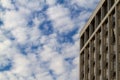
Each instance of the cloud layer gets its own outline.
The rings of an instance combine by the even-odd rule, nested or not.
[[[78,76],[79,58],[79,33],[81,29],[89,17],[96,6],[99,0],[89,0],[91,1],[83,0],[31,0],[0,0],[0,80],[78,80]]]

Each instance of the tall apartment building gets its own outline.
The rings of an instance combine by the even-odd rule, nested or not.
[[[120,80],[120,0],[101,0],[99,4],[95,10],[86,24],[81,31],[80,36],[80,80]]]

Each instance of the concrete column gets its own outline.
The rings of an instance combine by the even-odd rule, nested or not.
[[[101,65],[101,73],[102,79],[100,80],[104,80],[104,74],[105,76],[104,71],[104,33],[103,24],[101,27],[101,62],[102,60]]]
[[[101,65],[101,73],[102,79],[100,80],[104,80],[105,76],[104,78],[105,75],[104,70],[104,62],[105,64],[104,59],[104,52],[105,54],[104,50],[105,52],[104,47],[104,33],[105,35],[104,31],[104,27],[105,26],[101,25],[101,62],[102,60]],[[102,6],[101,9],[101,21],[104,17],[104,10]]]
[[[93,75],[92,71],[92,67],[93,69],[92,64],[92,42],[90,40],[89,47],[89,63],[90,69],[89,67],[90,76],[90,80],[92,80],[92,73]]]
[[[87,46],[86,49],[86,65],[87,63],[86,67],[87,79],[89,80],[89,73],[90,75],[89,68],[89,46]]]
[[[111,39],[112,41],[111,36],[111,27],[112,23],[111,25],[112,22],[110,18],[110,15],[108,18],[108,54],[109,58],[108,59],[108,63],[109,75],[108,79],[111,80],[112,80],[111,71],[112,71],[111,68],[111,62],[112,64],[111,59]]]
[[[95,34],[95,77],[96,75],[95,80],[98,80],[98,73],[97,75],[98,71],[98,45],[97,41],[98,43],[97,34]]]
[[[115,8],[116,14],[116,20],[115,18],[116,22],[115,20],[116,24],[116,35],[117,33],[116,38],[116,42],[117,48],[116,46],[117,55],[117,59],[116,57],[117,63],[117,68],[116,69],[117,73],[116,76],[117,74],[117,79],[115,80],[120,80],[120,0],[118,4]]]
[[[84,63],[85,61],[84,66],[84,74],[85,74],[84,78],[85,76],[84,80],[88,80],[88,76],[87,73],[88,75],[87,70],[87,54],[86,56],[87,51],[85,47],[84,54]]]
[[[93,78],[96,78],[94,76],[95,72],[94,74],[95,63],[94,52],[94,48],[95,44],[94,46],[94,40],[92,40],[91,43],[91,64],[92,62],[91,66],[92,65],[91,69],[92,67],[91,72],[92,75],[91,78],[93,80]]]
[[[79,76],[80,79],[78,80],[83,80],[84,74],[84,52],[80,54],[80,78]]]
[[[108,75],[107,72],[108,74],[107,69],[108,71],[107,66],[108,65],[107,62],[108,62],[107,58],[108,52],[106,52],[107,47],[106,49],[107,45],[108,46],[106,39],[107,38],[106,35],[106,29],[107,29],[105,24],[103,24],[103,33],[102,31],[103,37],[102,36],[103,43],[101,44],[103,44],[102,48],[103,52],[103,80],[108,79]]]
[[[95,40],[96,40],[95,48],[95,52],[96,60],[95,58],[96,63],[95,61],[96,65],[96,80],[100,80],[99,72],[100,68],[100,64],[98,63],[100,63],[99,58],[100,53],[99,50],[100,49],[99,42],[99,35],[98,34],[100,33],[96,33],[95,38],[96,36]]]

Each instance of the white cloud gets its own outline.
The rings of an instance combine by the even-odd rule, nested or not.
[[[30,72],[29,66],[30,62],[25,56],[19,54],[19,53],[16,55],[14,55],[13,62],[14,63],[12,68],[11,72],[15,74],[19,74],[21,76],[26,76],[31,74],[29,74]]]
[[[58,77],[58,80],[65,80],[69,79],[68,76],[68,74],[66,73],[64,73]],[[67,76],[67,77],[66,78],[66,76]]]
[[[0,41],[0,51],[2,51],[7,48],[10,47],[11,43],[11,41],[7,40],[6,40],[1,43]]]
[[[62,56],[53,56],[52,61],[51,59],[50,69],[52,69],[55,73],[55,74],[59,75],[63,73],[64,71],[65,73],[65,65],[63,64],[65,64],[63,60]]]
[[[0,72],[0,79],[3,80],[7,80],[7,78],[4,74],[4,73],[1,74]]]
[[[28,9],[30,9],[34,11],[35,10],[41,10],[43,8],[45,1],[46,0],[17,0],[17,2],[16,2],[18,5]],[[27,2],[27,6],[26,4]]]
[[[53,80],[51,76],[50,76],[48,72],[42,72],[44,73],[40,73],[36,75],[36,80],[42,79],[43,80]]]
[[[73,57],[78,56],[79,50],[79,43],[78,45],[79,41],[78,39],[75,43],[76,44],[69,44],[67,43],[66,45],[66,43],[61,46],[63,46],[62,49],[63,47],[62,52],[63,57],[68,58],[69,58]]]
[[[84,11],[80,13],[79,18],[80,21],[84,21],[89,18],[89,17],[91,14],[92,13],[88,11]]]
[[[9,11],[7,12],[3,15],[4,25],[3,29],[10,30],[20,26],[20,27],[24,27],[22,26],[25,25],[26,21],[23,17],[23,15],[16,11]]]
[[[55,52],[50,48],[47,46],[43,46],[43,51],[40,52],[41,59],[44,61],[51,61],[49,60],[53,58],[53,56],[57,53]]]
[[[89,2],[86,0],[72,0],[72,4],[75,4],[80,5],[78,6],[88,9],[86,8],[93,9],[94,9],[99,0],[90,0]]]
[[[6,38],[3,34],[1,30],[0,32],[0,42],[3,42]]]
[[[63,17],[67,16],[69,13],[68,9],[61,6],[62,5],[56,5],[58,6],[53,6],[48,9],[47,14],[48,14],[50,19],[53,20]],[[63,14],[63,12],[64,12],[64,13]]]
[[[14,9],[14,7],[11,3],[11,0],[1,0],[1,3],[4,8],[13,9]]]
[[[70,14],[69,15],[69,10],[68,9],[61,6],[62,5],[56,5],[58,6],[53,6],[48,9],[47,12],[48,15],[50,20],[54,21],[52,22],[55,29],[59,31],[60,33],[65,32],[67,32],[73,29],[74,25],[73,25],[72,21],[69,16]],[[69,28],[68,29],[68,27],[69,27]]]
[[[56,1],[57,0],[46,0],[46,3],[51,6],[55,5]]]
[[[18,27],[14,29],[10,32],[14,35],[13,36],[17,39],[17,42],[22,44],[22,43],[26,42],[28,38],[27,31],[25,28],[21,27]]]

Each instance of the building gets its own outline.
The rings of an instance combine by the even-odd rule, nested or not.
[[[101,0],[99,4],[84,27],[83,28],[80,33],[80,80],[120,80],[120,0]]]

